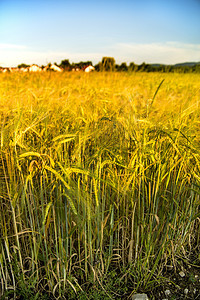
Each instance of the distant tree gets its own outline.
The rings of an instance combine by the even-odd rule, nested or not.
[[[72,70],[71,69],[71,65],[68,59],[64,59],[66,60],[62,60],[60,64],[61,69],[62,68],[66,71]]]
[[[16,67],[21,68],[26,68],[31,66],[24,63],[21,64]]]
[[[81,60],[79,63],[75,63],[75,67],[79,69],[83,69],[84,65],[84,64]]]
[[[71,70],[75,70],[77,67],[78,69],[78,67],[76,63],[72,62],[71,66]]]
[[[172,66],[170,65],[165,65],[164,67],[163,65],[164,72],[169,73],[167,72],[172,72],[173,70]]]
[[[200,63],[197,64],[191,68],[192,70],[193,71],[191,72],[200,73]]]
[[[128,71],[128,67],[126,63],[124,62],[122,63],[121,64],[118,68],[119,71],[123,71],[124,72]]]
[[[84,62],[82,61],[76,64],[79,69],[84,70],[87,66],[92,65],[92,62],[90,61],[86,61]]]
[[[146,67],[146,63],[144,62],[140,65],[138,65],[138,71],[143,72],[144,72]]]
[[[92,61],[84,61],[86,62],[82,62],[84,67],[91,66],[89,65],[93,66]]]
[[[142,71],[149,72],[154,72],[155,70],[155,68],[149,64],[145,64],[144,66],[144,70]]]
[[[115,64],[115,70],[118,72],[120,68],[120,65],[119,64]]]
[[[102,59],[101,66],[101,70],[104,71],[114,71],[115,69],[115,59],[112,57],[103,57]]]
[[[99,72],[101,69],[101,63],[99,63],[94,66],[96,71]]]
[[[156,71],[161,72],[166,72],[166,66],[161,64],[157,67]]]
[[[130,69],[128,70],[132,72],[135,71],[133,72],[137,71],[138,67],[134,62],[131,62],[129,65],[128,69]]]

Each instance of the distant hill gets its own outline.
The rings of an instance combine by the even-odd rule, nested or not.
[[[192,67],[196,65],[199,65],[200,63],[200,62],[185,62],[183,63],[176,64],[173,66],[178,67],[184,67],[185,66]]]
[[[170,72],[189,73],[193,72],[196,73],[200,73],[200,62],[185,62],[181,63],[178,63],[173,65],[156,63],[149,64],[143,63],[140,65],[136,65],[136,67],[135,71],[137,71],[142,72],[140,71],[147,72]]]
[[[178,67],[186,67],[184,66],[192,67],[198,65],[200,65],[200,62],[183,62],[185,63],[180,63],[172,65],[169,66]],[[153,67],[157,67],[164,66],[167,64],[152,63],[154,64],[149,64]]]

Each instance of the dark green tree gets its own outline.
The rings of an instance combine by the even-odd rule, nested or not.
[[[101,66],[101,70],[104,71],[114,71],[115,69],[115,59],[112,57],[103,57],[102,59]]]
[[[146,67],[146,63],[144,62],[140,65],[138,65],[138,71],[143,72],[145,71]]]
[[[193,69],[191,71],[193,72],[200,73],[200,63],[196,64],[194,67],[190,68]]]
[[[101,62],[100,62],[94,66],[96,71],[98,72],[101,71]]]
[[[129,71],[133,72],[137,71],[138,67],[134,62],[131,62],[129,65],[128,70],[129,68]]]
[[[123,71],[124,72],[128,71],[128,67],[126,63],[124,62],[122,63],[121,64],[118,68],[119,71]]]
[[[75,64],[76,66],[77,67],[82,70],[87,67],[87,66],[92,65],[92,61],[84,61],[86,62],[81,61],[81,62]]]
[[[66,60],[62,60],[60,64],[61,69],[62,68],[66,71],[72,70],[71,69],[71,65],[68,59],[64,59]]]
[[[21,68],[26,68],[31,66],[24,63],[22,63],[20,64],[16,67]]]

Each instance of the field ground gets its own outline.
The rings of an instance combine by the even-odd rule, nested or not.
[[[151,299],[165,299],[165,289],[172,290],[167,299],[198,299],[200,292],[199,270],[200,266],[200,197],[200,74],[126,73],[65,73],[59,74],[50,72],[46,74],[0,74],[0,145],[0,299],[127,299],[137,292],[147,293]],[[185,273],[184,278],[180,277],[179,272]],[[188,293],[183,291],[188,287]]]

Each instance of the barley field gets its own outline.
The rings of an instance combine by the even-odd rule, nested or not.
[[[200,268],[200,197],[200,74],[186,74],[94,72],[89,74],[70,72],[59,74],[50,72],[45,74],[0,74],[0,219],[0,299],[126,299],[136,292],[152,293],[160,285],[167,281],[169,269],[174,272],[187,271],[190,266]]]

